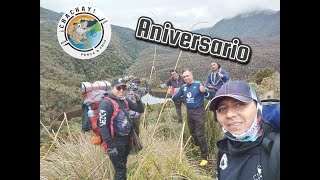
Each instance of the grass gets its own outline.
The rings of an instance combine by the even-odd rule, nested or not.
[[[149,122],[147,127],[141,126],[140,134],[143,145],[143,149],[136,154],[129,155],[127,166],[127,179],[214,179],[214,168],[206,169],[199,167],[199,158],[193,153],[193,147],[192,140],[188,131],[187,123],[184,125],[177,122],[174,106],[172,102],[168,101],[156,127],[155,123],[159,114],[162,105],[153,105],[147,107],[149,115],[145,119]],[[58,122],[54,123],[55,128],[48,128],[53,132],[43,130],[42,134],[48,133],[45,139],[43,138],[44,143],[41,144],[40,153],[40,179],[112,179],[113,175],[113,168],[111,162],[101,146],[95,146],[90,144],[91,132],[85,133],[81,131],[81,117],[67,121],[65,120],[62,125],[57,125]],[[181,113],[186,114],[184,105]],[[49,151],[50,145],[54,146]],[[53,140],[57,134],[57,140]],[[186,115],[183,120],[186,122]],[[70,122],[68,127],[66,122]],[[215,156],[212,153],[211,157]],[[210,133],[215,131],[208,131]],[[60,131],[58,132],[60,126]]]

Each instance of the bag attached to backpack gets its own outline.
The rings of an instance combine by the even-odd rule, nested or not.
[[[98,114],[98,107],[102,99],[104,98],[107,91],[101,90],[93,90],[95,91],[91,91],[84,96],[82,100],[82,130],[84,131],[88,131],[92,130],[93,131],[95,135],[92,137],[91,142],[93,144],[97,145],[102,143],[100,132],[100,130],[97,126]],[[93,112],[93,114],[90,118],[88,114],[89,109],[90,111],[89,106]]]

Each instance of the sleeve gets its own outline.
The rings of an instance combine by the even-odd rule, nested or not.
[[[132,99],[126,98],[128,102],[129,108],[129,109],[137,112],[142,113],[144,112],[144,105],[140,99],[136,101],[136,103],[131,100]]]
[[[183,88],[182,87],[185,87],[183,86],[179,88],[178,92],[172,96],[172,100],[175,101],[179,100],[181,97],[182,95],[183,97],[183,91],[182,90]]]
[[[111,102],[106,100],[102,100],[98,107],[98,117],[97,126],[100,130],[101,131],[101,135],[104,141],[109,145],[114,144],[112,139],[110,127],[110,122],[113,112],[114,109],[112,104]]]
[[[221,73],[222,73],[224,77],[221,79],[225,82],[227,82],[230,78],[229,74],[227,74],[229,73],[224,70],[222,70]]]
[[[172,95],[176,94],[179,90],[181,88],[173,88],[173,90]]]
[[[210,77],[211,73],[210,72],[207,76],[207,80],[204,86],[207,87],[208,87],[209,84],[211,84],[211,75]]]
[[[208,99],[212,99],[213,98],[212,93],[208,92],[204,92],[203,95],[204,93],[204,98]]]

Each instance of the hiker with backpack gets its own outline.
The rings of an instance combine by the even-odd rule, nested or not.
[[[221,86],[221,87],[217,92],[210,105],[210,110],[214,112],[214,118],[221,126],[225,136],[217,142],[218,151],[217,158],[217,178],[220,180],[231,179],[244,180],[253,179],[276,180],[280,179],[280,129],[275,126],[264,118],[262,114],[262,104],[256,92],[248,83],[241,81],[230,81]]]
[[[120,79],[114,79],[111,84],[111,90],[106,93],[106,98],[102,99],[98,107],[99,118],[97,122],[97,125],[100,130],[103,141],[107,144],[106,152],[109,156],[114,168],[115,172],[114,176],[116,180],[125,180],[126,176],[127,166],[126,168],[127,160],[128,156],[131,149],[131,137],[133,129],[132,130],[133,125],[129,116],[129,109],[140,113],[144,113],[144,106],[139,97],[135,99],[138,101],[134,102],[128,98],[126,98],[127,87],[124,80]],[[118,106],[118,111],[115,117],[112,115],[115,113],[114,109],[114,105],[115,101]]]
[[[173,69],[169,71],[171,72],[170,73],[171,77],[164,83],[158,86],[161,88],[165,88],[169,87],[167,93],[168,95],[172,96],[178,91],[181,86],[185,84],[185,82],[183,79],[183,77],[177,73],[177,70]],[[181,105],[184,104],[185,104],[185,102],[182,98],[175,100],[174,103],[175,107],[177,116],[178,118],[178,123],[182,123],[182,118]]]
[[[216,62],[212,62],[211,64],[212,70],[207,76],[207,80],[205,86],[213,95],[219,90],[222,85],[228,81],[229,81],[230,77],[228,73],[228,72],[221,68],[221,65]]]
[[[193,73],[189,70],[184,70],[183,74],[183,78],[186,83],[179,88],[178,92],[172,96],[172,100],[175,101],[179,100],[182,97],[186,103],[187,111],[187,120],[190,133],[193,138],[196,151],[201,151],[201,157],[202,159],[199,165],[202,166],[206,166],[208,163],[208,149],[206,140],[205,125],[205,117],[204,98],[209,99],[211,98],[210,93],[206,91],[204,86],[200,82],[193,79]]]

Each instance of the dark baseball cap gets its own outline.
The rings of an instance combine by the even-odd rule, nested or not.
[[[215,97],[213,98],[209,108],[211,111],[215,111],[216,110],[219,103],[224,97],[231,97],[236,99],[245,103],[249,103],[253,100],[256,100],[254,101],[258,102],[258,97],[255,91],[247,82],[241,81],[228,81],[228,82],[222,85],[220,89],[216,92]]]
[[[111,84],[112,87],[118,87],[122,85],[126,85],[124,80],[121,78],[119,79],[113,79],[113,80]]]

